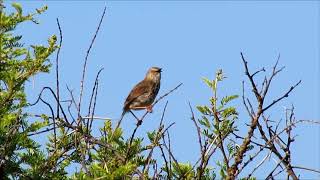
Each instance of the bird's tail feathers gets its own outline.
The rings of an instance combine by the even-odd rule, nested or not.
[[[115,130],[120,127],[121,123],[123,118],[126,113],[125,109],[122,113],[120,118],[115,128]]]

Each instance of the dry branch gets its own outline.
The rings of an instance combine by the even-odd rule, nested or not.
[[[261,91],[258,91],[257,85],[253,78],[256,74],[266,70],[263,68],[255,72],[256,73],[251,74],[248,67],[248,64],[241,52],[241,58],[243,62],[245,70],[245,74],[249,80],[258,105],[256,111],[254,111],[250,101],[247,97],[247,101],[245,101],[244,92],[242,96],[243,102],[251,119],[249,126],[248,132],[243,141],[235,157],[235,161],[229,169],[228,167],[228,175],[227,179],[235,179],[240,172],[238,167],[242,162],[245,154],[248,150],[248,148],[251,143],[251,139],[253,136],[256,127],[258,127],[260,133],[265,141],[269,142],[265,135],[264,131],[259,123],[259,120],[263,113],[278,102],[282,100],[283,98],[288,97],[292,90],[296,88],[301,82],[301,80],[289,89],[284,95],[279,98],[275,100],[270,104],[264,108],[264,103],[267,92],[268,93],[270,85],[274,77],[285,68],[283,67],[277,70],[277,66],[279,61],[280,55],[279,55],[277,60],[273,68],[270,78],[265,78]],[[298,179],[291,167],[290,163],[290,159],[285,159],[282,161],[287,169],[288,174],[294,179]],[[277,155],[279,159],[283,159],[281,155],[275,147],[272,142],[270,147],[271,151]],[[270,132],[270,127],[269,130]]]
[[[91,49],[99,31],[101,25],[106,11],[106,7],[105,7],[101,16],[101,18],[97,28],[91,42],[86,54],[84,63],[83,67],[82,76],[80,84],[80,92],[78,106],[78,125],[81,121],[81,107],[83,92],[84,85],[84,81],[86,70],[87,63],[89,54],[90,54]]]

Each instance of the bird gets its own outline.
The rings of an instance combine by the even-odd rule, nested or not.
[[[133,87],[126,99],[123,106],[123,111],[120,119],[115,129],[117,129],[120,125],[123,118],[125,114],[131,110],[139,110],[146,109],[148,113],[149,111],[151,114],[152,110],[152,104],[154,101],[159,91],[160,87],[161,76],[162,68],[156,67],[153,67],[149,68],[145,76],[145,78]]]

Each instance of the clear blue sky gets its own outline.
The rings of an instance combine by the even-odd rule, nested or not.
[[[320,120],[319,107],[319,25],[319,1],[297,2],[282,1],[258,2],[249,1],[237,2],[204,1],[200,2],[187,1],[163,2],[155,2],[141,1],[132,2],[74,1],[70,2],[56,1],[39,2],[35,1],[21,1],[25,12],[29,12],[42,5],[49,5],[48,11],[39,17],[41,24],[37,25],[27,23],[17,30],[25,35],[24,40],[26,44],[45,44],[48,36],[54,34],[58,34],[56,18],[60,18],[63,34],[63,45],[60,56],[62,100],[68,98],[66,84],[78,93],[83,62],[85,54],[97,25],[104,6],[107,6],[107,13],[89,58],[86,81],[85,99],[88,99],[96,73],[102,67],[106,68],[101,75],[96,115],[119,119],[124,99],[133,86],[144,77],[146,70],[151,66],[158,66],[163,68],[162,84],[159,94],[163,94],[181,82],[185,83],[179,90],[168,97],[169,103],[165,123],[177,122],[171,130],[172,141],[174,148],[174,152],[179,161],[190,162],[194,163],[198,156],[198,147],[195,129],[190,119],[190,112],[188,106],[188,100],[194,106],[208,103],[211,92],[201,81],[202,77],[213,78],[216,70],[222,68],[228,77],[221,86],[220,95],[241,94],[241,81],[246,79],[240,56],[241,50],[249,62],[250,69],[255,70],[263,66],[270,70],[280,52],[280,65],[286,65],[285,69],[276,79],[270,89],[269,100],[278,97],[293,84],[301,79],[303,83],[289,97],[268,111],[269,116],[277,121],[284,116],[284,107],[290,107],[293,103],[296,109],[295,114],[297,119]],[[313,168],[320,169],[320,135],[319,126],[313,125],[302,125],[295,129],[296,139],[293,145],[293,164]],[[53,70],[51,74],[41,74],[35,78],[35,86],[28,84],[29,99],[34,100],[42,86],[54,86],[54,75]],[[145,132],[157,127],[165,101],[165,99],[154,108],[154,113],[148,116],[138,132],[140,136],[145,136]],[[127,115],[123,123],[126,127],[126,134],[131,133],[134,127],[134,121],[131,115]],[[238,124],[242,129],[244,124],[248,121],[248,117],[243,108],[239,108],[240,117]],[[316,174],[299,171],[302,178],[320,178]],[[272,160],[262,170],[268,170],[275,164]],[[239,98],[233,103],[238,106],[243,106]],[[100,121],[95,124],[96,130],[103,125]],[[261,172],[257,171],[256,176],[262,178]],[[251,92],[247,83],[247,93]],[[87,111],[87,104],[83,110]],[[50,57],[54,60],[55,56]]]

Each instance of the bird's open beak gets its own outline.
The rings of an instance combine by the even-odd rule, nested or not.
[[[162,72],[162,68],[159,68],[158,72]]]

